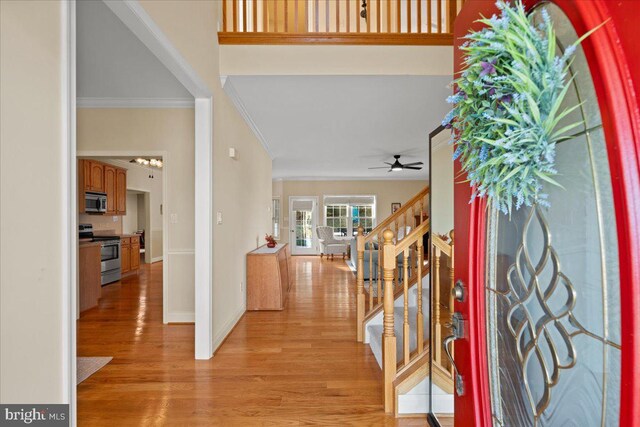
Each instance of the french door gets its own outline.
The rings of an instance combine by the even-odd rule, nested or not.
[[[289,205],[290,209],[289,214],[289,239],[292,255],[314,255],[318,253],[317,237],[315,231],[318,221],[318,198],[311,196],[291,196],[289,199]]]
[[[629,46],[638,53],[638,39],[631,39],[629,27],[636,24],[625,17],[640,16],[640,2],[595,0],[587,2],[559,0],[546,2],[526,1],[532,21],[539,19],[543,7],[549,12],[556,27],[560,51],[581,34],[610,18],[610,22],[583,42],[570,71],[575,79],[567,102],[583,104],[571,120],[582,119],[585,124],[568,140],[558,144],[556,162],[562,188],[547,186],[549,206],[523,207],[508,217],[479,200],[469,204],[471,191],[466,182],[455,184],[456,280],[464,290],[454,306],[463,320],[464,332],[455,343],[455,360],[458,374],[455,401],[455,426],[632,426],[640,420],[640,121],[634,91],[635,82],[629,69],[639,65],[635,56],[627,62]],[[459,45],[480,14],[488,16],[496,12],[492,1],[467,1],[455,24],[455,45]],[[455,48],[456,71],[460,71],[461,56]],[[630,38],[622,44],[620,34]],[[461,166],[456,162],[456,177]]]

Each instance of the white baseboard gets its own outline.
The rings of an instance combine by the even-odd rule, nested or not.
[[[155,257],[151,259],[151,263],[154,263],[158,262],[163,261],[163,256],[158,256],[160,257]]]
[[[195,323],[195,313],[191,312],[180,312],[176,313],[167,313],[167,323]]]
[[[220,332],[216,333],[213,339],[213,344],[212,346],[214,353],[222,343],[226,337],[231,331],[235,326],[246,311],[244,304],[224,326]]]

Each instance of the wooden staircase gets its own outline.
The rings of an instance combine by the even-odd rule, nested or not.
[[[383,371],[385,412],[399,416],[409,408],[411,413],[428,411],[425,385],[430,380],[442,394],[444,406],[453,405],[453,373],[451,364],[443,358],[442,341],[444,336],[443,329],[450,317],[453,300],[450,296],[453,279],[453,230],[446,238],[430,235],[430,222],[427,217],[429,188],[425,187],[399,210],[379,224],[372,232],[365,236],[361,227],[357,231],[357,326],[356,339],[369,344]],[[415,405],[416,398],[423,396],[424,405]],[[425,259],[424,250],[425,244],[432,256]],[[430,335],[435,343],[431,350],[428,342]],[[432,375],[429,379],[429,364],[432,360]],[[433,319],[429,328],[429,313]],[[429,275],[431,270],[433,275],[432,281]],[[368,259],[368,269],[364,268]],[[434,289],[430,293],[430,283]]]

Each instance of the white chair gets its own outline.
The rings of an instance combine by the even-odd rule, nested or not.
[[[315,228],[319,240],[321,251],[321,259],[326,254],[328,259],[330,255],[332,260],[334,255],[335,254],[342,254],[344,260],[347,252],[347,242],[345,241],[339,240],[334,237],[332,228],[327,226],[319,226]]]
[[[396,243],[400,241],[405,238],[405,236],[409,235],[411,233],[412,229],[412,227],[410,226],[404,226],[406,227],[399,228],[396,238]]]

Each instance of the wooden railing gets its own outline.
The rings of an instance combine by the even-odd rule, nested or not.
[[[382,305],[382,273],[384,254],[382,249],[383,231],[389,229],[396,235],[398,244],[414,229],[424,223],[427,218],[429,187],[425,187],[407,202],[396,212],[378,224],[370,233],[365,236],[360,226],[358,230],[356,246],[357,250],[356,280],[357,292],[357,312],[356,316],[357,330],[357,340],[361,342],[364,336],[364,330],[365,318],[368,314],[380,309]],[[409,253],[409,264],[416,265],[415,259],[418,248],[416,243],[415,250]],[[411,268],[409,274],[412,281],[421,280],[422,276],[415,276],[416,269]],[[398,290],[401,285],[397,270],[394,277],[394,289]],[[365,277],[368,273],[367,286],[365,290]],[[368,260],[368,268],[365,269],[365,260]]]
[[[453,311],[453,295],[451,291],[454,283],[454,231],[451,230],[448,237],[449,243],[435,233],[432,237],[432,247],[433,277],[432,283],[433,285],[432,316],[432,334],[434,346],[432,350],[432,356],[435,362],[449,371],[453,377],[453,367],[448,360],[443,357],[443,338],[444,340],[443,328],[447,322],[443,322],[443,320],[449,320]],[[445,262],[441,262],[444,256]],[[442,267],[444,263],[446,268]]]
[[[452,45],[453,24],[456,16],[465,0],[221,0],[221,30],[219,34],[219,44],[294,44],[317,43],[333,44]]]
[[[398,372],[409,366],[414,361],[420,360],[423,364],[429,362],[420,356],[429,349],[424,346],[423,312],[421,291],[422,283],[417,284],[418,306],[415,332],[417,344],[415,349],[410,349],[409,305],[409,276],[408,269],[410,265],[409,259],[412,246],[417,246],[417,277],[421,279],[424,264],[423,253],[423,238],[429,230],[429,220],[421,224],[399,243],[394,242],[394,232],[388,229],[383,232],[383,251],[384,255],[383,266],[384,286],[382,351],[383,355],[384,400],[385,412],[390,413],[394,412],[396,399],[394,385],[398,376]],[[454,248],[452,231],[450,245],[437,236],[433,237],[433,280],[434,286],[431,302],[433,320],[434,348],[431,352],[432,360],[439,371],[448,372],[450,377],[453,378],[452,366],[442,358],[442,313],[441,308],[445,300],[449,311],[453,308],[450,296],[450,286],[443,295],[440,285],[440,258],[443,253],[453,259]],[[398,256],[402,256],[403,290],[402,360],[396,361],[396,343],[394,312],[395,304],[394,279],[397,275],[398,265]],[[452,280],[453,263],[451,261],[450,270],[446,272]]]

